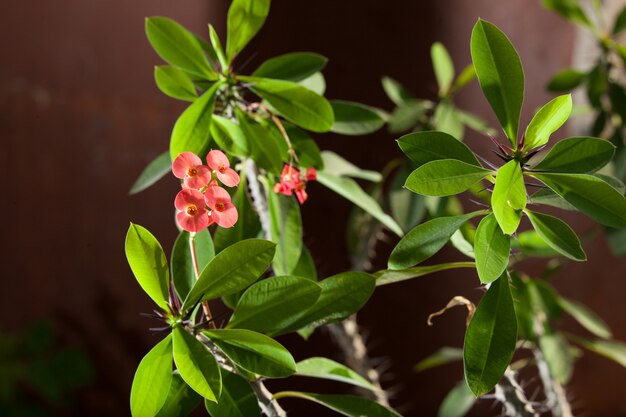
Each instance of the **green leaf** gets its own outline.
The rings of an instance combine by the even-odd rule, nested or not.
[[[442,347],[435,352],[419,362],[419,363],[415,365],[414,370],[418,372],[437,367],[453,362],[463,359],[463,350],[459,348],[451,347]]]
[[[559,306],[576,320],[581,325],[590,332],[599,337],[607,339],[612,337],[612,334],[607,324],[591,310],[582,304],[561,296],[560,295],[557,299]]]
[[[340,414],[351,417],[401,417],[399,414],[379,404],[372,400],[356,396],[348,395],[333,395],[310,393],[290,391],[285,391],[274,394],[274,399],[278,399],[288,397],[299,398],[318,403]]]
[[[322,289],[318,284],[310,280],[293,276],[279,276],[269,278],[261,281],[248,288],[242,295],[228,324],[227,328],[242,328],[270,334],[278,333],[296,321],[298,314],[313,306],[320,296]]]
[[[524,93],[524,75],[520,59],[514,47],[506,36],[494,25],[480,19],[473,28],[471,39],[471,53],[473,62],[481,88],[502,126],[513,147],[516,145],[520,114]]]
[[[265,127],[253,120],[249,119],[244,112],[237,109],[236,112],[238,121],[249,145],[252,158],[258,166],[278,176],[283,168],[283,163],[281,155],[281,151],[275,137]]]
[[[626,198],[606,182],[594,176],[585,174],[577,174],[535,173],[534,176],[576,208],[598,222],[607,226],[618,228],[626,228]]]
[[[418,126],[424,125],[427,120],[426,113],[433,108],[433,103],[426,100],[409,99],[404,103],[401,104],[396,107],[388,118],[388,129],[390,133],[404,132]]]
[[[626,367],[626,344],[620,341],[606,340],[588,340],[576,337],[575,340],[585,348],[609,359],[619,364],[624,367]]]
[[[407,161],[394,175],[388,194],[389,206],[392,215],[405,232],[411,229],[421,222],[426,212],[425,197],[415,193],[402,187],[406,178],[414,168],[415,164]]]
[[[459,109],[454,109],[456,110],[456,114],[460,122],[477,132],[482,133],[493,136],[496,135],[496,131],[484,120],[472,113],[463,111]]]
[[[474,243],[474,250],[476,262],[476,268],[480,281],[484,284],[490,283],[499,278],[506,269],[509,262],[510,248],[511,237],[503,233],[494,216],[492,213],[482,219],[476,231]]]
[[[347,178],[343,178],[332,174],[326,171],[326,161],[325,164],[325,170],[317,172],[317,181],[323,185],[347,199],[370,214],[393,232],[399,236],[403,236],[403,231],[393,218],[384,212],[378,203],[361,188],[354,180]]]
[[[381,80],[384,91],[392,102],[399,106],[407,101],[413,98],[406,88],[402,86],[399,82],[394,79],[390,77],[384,76]]]
[[[149,351],[142,360],[138,367],[133,380],[130,397],[131,413],[133,417],[151,417],[156,416],[158,412],[166,401],[172,379],[172,339],[170,334]]]
[[[517,336],[517,322],[507,274],[504,274],[501,278],[493,282],[486,294],[478,305],[467,329],[464,344],[464,358],[465,378],[472,392],[477,396],[485,394],[492,390],[502,377],[514,353]]]
[[[219,147],[227,153],[240,157],[247,157],[250,152],[248,142],[244,133],[240,126],[231,120],[215,114],[212,117],[212,122],[210,128],[211,135]]]
[[[543,0],[543,6],[559,14],[565,18],[573,22],[582,24],[589,27],[593,27],[591,22],[581,7],[577,0]]]
[[[447,133],[456,138],[462,140],[464,133],[464,126],[459,116],[458,111],[454,105],[450,100],[446,99],[439,102],[435,110],[432,121],[435,130],[441,131]]]
[[[210,24],[208,25],[209,31],[209,38],[214,52],[220,65],[223,73],[228,67],[228,62],[224,53],[223,47],[218,35],[213,26]]]
[[[519,250],[525,255],[531,257],[546,257],[550,258],[559,256],[559,252],[556,251],[541,238],[535,230],[529,230],[516,234],[516,239],[512,240],[511,243],[512,248]]]
[[[296,372],[296,364],[289,351],[280,344],[268,336],[248,330],[240,329],[233,329],[231,330],[221,329],[202,332],[227,355],[234,363],[250,372],[268,377],[277,378],[289,376]]]
[[[492,171],[454,159],[443,159],[429,162],[416,169],[406,180],[405,187],[418,194],[433,196],[446,196],[458,194],[466,190],[484,178],[492,173]]]
[[[476,78],[476,73],[473,64],[469,64],[463,69],[457,77],[454,83],[453,88],[454,91],[457,91],[462,88],[468,84]]]
[[[291,81],[277,80],[265,78],[248,77],[240,76],[239,80],[251,84],[250,88],[257,94],[266,101],[279,113],[291,122],[305,129],[315,132],[327,132],[332,128],[334,120],[333,110],[329,102],[323,97],[314,92]]]
[[[177,293],[183,301],[186,298],[189,292],[196,282],[196,278],[190,246],[190,233],[182,230],[175,242],[171,257],[172,280]],[[211,236],[207,229],[195,233],[194,242],[196,249],[197,261],[199,270],[202,271],[206,266],[215,256],[215,250]]]
[[[323,379],[333,380],[350,384],[373,391],[377,389],[367,380],[351,369],[341,364],[329,359],[322,357],[312,357],[296,363],[297,375]]]
[[[388,268],[395,270],[408,268],[417,264],[429,258],[439,251],[449,240],[452,235],[460,228],[462,224],[482,213],[480,212],[475,212],[458,216],[443,217],[435,218],[417,226],[406,234],[393,249],[388,261]]]
[[[297,263],[292,273],[297,276],[310,279],[317,282],[317,274],[316,267],[310,252],[304,245]]]
[[[582,249],[580,241],[575,233],[566,223],[555,217],[549,215],[533,212],[526,210],[526,213],[531,222],[533,227],[538,234],[548,245],[561,254],[572,260],[583,261],[587,259],[584,250]]]
[[[439,42],[435,42],[431,47],[430,51],[433,67],[439,88],[439,96],[441,97],[445,96],[450,89],[455,75],[454,66],[449,54],[444,45]]]
[[[215,359],[209,350],[199,341],[180,326],[173,328],[173,351],[174,361],[181,376],[188,385],[199,394],[209,401],[218,402],[222,387],[222,383],[220,369]]]
[[[624,7],[620,12],[616,18],[614,24],[612,32],[613,34],[617,34],[623,30],[626,29],[626,7]]]
[[[303,248],[302,235],[302,222],[300,212],[300,207],[297,201],[292,197],[270,192],[268,198],[268,203],[270,222],[270,234],[271,240],[277,244],[276,251],[272,265],[275,275],[288,275],[293,272],[298,262]]]
[[[253,72],[252,76],[265,78],[278,79],[297,82],[305,79],[322,70],[326,65],[328,61],[325,57],[316,53],[306,52],[294,52],[271,58],[265,61]]]
[[[547,90],[554,92],[561,92],[570,91],[576,88],[583,82],[587,75],[586,73],[569,68],[568,68],[561,71],[554,76],[550,81],[546,87]]]
[[[440,417],[461,417],[465,416],[475,403],[476,399],[465,381],[461,381],[447,394],[440,406],[437,416]]]
[[[186,417],[199,405],[201,398],[198,394],[189,387],[181,377],[179,371],[174,371],[172,374],[172,380],[169,388],[169,392],[166,400],[156,417]],[[172,354],[171,347],[169,352],[170,358]]]
[[[199,98],[190,105],[181,115],[176,122],[173,129],[170,142],[170,154],[172,161],[181,153],[188,151],[193,152],[197,155],[203,155],[207,153],[210,141],[210,126],[214,109],[216,92],[222,86],[222,82],[216,82]]]
[[[464,144],[450,135],[443,132],[433,131],[424,131],[407,134],[397,140],[398,144],[403,152],[412,160],[416,163],[418,167],[432,161],[446,159],[453,159],[461,161],[471,165],[480,166],[479,162],[472,151]]]
[[[382,181],[382,175],[376,171],[361,169],[334,152],[328,151],[321,152],[321,157],[323,161],[324,171],[333,175],[343,177],[345,176],[362,179],[373,182],[378,182]]]
[[[199,302],[236,293],[256,281],[268,268],[274,255],[276,244],[262,239],[248,239],[236,243],[220,252],[204,269],[183,303],[182,310],[186,311]]]
[[[400,270],[385,270],[377,271],[374,275],[376,279],[376,286],[380,286],[420,277],[433,273],[446,270],[460,268],[475,268],[475,262],[452,262],[442,264],[425,266],[421,266]]]
[[[228,61],[232,62],[233,58],[245,47],[258,32],[263,25],[269,12],[270,4],[270,0],[233,0],[228,13],[227,24],[227,45],[226,49]]]
[[[127,259],[135,277],[142,288],[158,306],[164,310],[168,311],[169,270],[166,257],[160,244],[157,240],[148,230],[141,226],[131,223],[126,236],[125,249]]]
[[[511,160],[499,169],[496,176],[495,184],[491,198],[491,203],[494,215],[504,233],[510,235],[516,231],[521,220],[522,211],[525,207],[527,202],[526,191],[523,174],[519,162],[515,160]]]
[[[300,129],[292,125],[285,126],[285,127],[292,143],[293,147],[297,154],[300,162],[300,167],[314,167],[317,169],[324,169],[324,164],[319,147],[313,139]]]
[[[326,82],[324,77],[321,72],[317,72],[312,75],[298,82],[298,84],[318,94],[323,96],[325,92],[326,88]]]
[[[550,330],[539,337],[539,346],[544,357],[549,367],[551,376],[562,384],[566,384],[570,379],[573,372],[573,363],[574,359],[571,346],[567,342],[563,336]]]
[[[542,160],[533,167],[533,170],[542,171],[552,171],[562,173],[592,173],[603,167],[611,161],[615,152],[615,146],[606,140],[589,137],[572,137],[560,141],[556,143]]]
[[[210,401],[205,401],[205,407],[212,417],[262,417],[256,395],[253,390],[249,382],[241,377],[230,372],[223,372],[222,379],[222,392],[218,404]]]
[[[176,67],[170,66],[155,66],[154,77],[159,90],[170,97],[186,101],[194,101],[197,97],[197,93],[192,81],[186,73]]]
[[[335,119],[331,131],[337,133],[348,135],[363,135],[372,133],[378,130],[385,124],[385,120],[381,117],[381,113],[378,109],[368,106],[359,103],[341,100],[334,100],[330,102],[332,107]]]
[[[211,67],[202,49],[201,45],[194,35],[179,24],[172,20],[164,17],[151,17],[146,19],[145,24],[146,34],[150,43],[160,57],[172,65],[203,79],[214,80],[216,76],[215,70]]]
[[[546,104],[540,109],[536,113],[527,127],[524,139],[524,149],[533,149],[544,145],[548,142],[550,135],[560,128],[568,119],[572,111],[572,99],[570,94],[557,97]]]
[[[130,195],[136,194],[148,188],[171,171],[171,163],[172,163],[169,152],[164,152],[156,158],[144,169],[131,188],[129,192]]]
[[[528,200],[528,204],[533,204],[546,205],[556,207],[565,210],[574,211],[578,210],[559,195],[554,192],[550,189],[546,187],[544,187],[530,196]]]

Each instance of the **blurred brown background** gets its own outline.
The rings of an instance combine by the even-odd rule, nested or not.
[[[172,201],[178,184],[170,177],[140,195],[129,197],[127,191],[144,166],[167,147],[171,127],[185,105],[161,95],[153,84],[152,69],[160,61],[144,37],[143,17],[165,14],[205,37],[209,21],[224,35],[227,0],[135,0],[130,2],[83,0],[5,2],[0,19],[0,131],[2,179],[2,246],[3,284],[0,293],[0,331],[14,333],[40,318],[51,319],[62,343],[83,348],[96,366],[96,381],[80,392],[73,407],[56,410],[58,415],[128,416],[128,397],[135,366],[157,339],[146,329],[154,324],[138,315],[153,308],[134,280],[124,258],[123,239],[130,220],[148,227],[168,249],[175,239]],[[315,2],[274,0],[266,26],[247,51],[257,51],[246,70],[251,71],[265,58],[290,51],[316,51],[331,59],[325,71],[328,97],[356,100],[390,110],[392,106],[380,86],[381,75],[390,75],[405,84],[418,97],[436,98],[436,88],[429,57],[429,45],[439,39],[450,49],[458,70],[469,63],[469,34],[478,16],[494,22],[506,32],[519,50],[526,72],[526,92],[522,126],[528,121],[533,110],[549,98],[542,88],[551,75],[570,63],[575,31],[557,16],[541,8],[538,1],[442,0],[435,2],[401,0],[366,2],[355,0],[319,0]],[[462,346],[465,313],[459,309],[437,319],[434,327],[426,326],[426,317],[458,293],[479,300],[478,281],[472,272],[451,272],[379,289],[359,317],[369,337],[372,356],[381,357],[388,369],[383,383],[397,392],[392,404],[407,416],[434,416],[442,397],[463,376],[460,364],[416,374],[411,370],[416,362],[443,345]],[[599,236],[586,246],[590,262],[567,266],[555,283],[564,294],[586,303],[608,321],[617,339],[626,340],[625,261],[611,258],[605,240]],[[348,268],[344,230],[349,205],[320,186],[312,185],[304,211],[307,244],[311,247],[322,277]],[[588,353],[578,363],[569,390],[581,416],[626,416],[626,369]],[[328,134],[319,138],[320,147],[335,150],[360,166],[380,170],[389,159],[400,155],[391,135],[381,132],[367,137],[342,137]],[[295,336],[280,339],[295,351],[296,359],[322,354],[337,358],[336,348],[325,333],[320,331],[305,343]],[[495,119],[475,84],[458,96],[459,107],[473,110],[495,124]],[[296,401],[284,403],[297,416],[331,414],[313,405]],[[489,143],[484,137],[469,135],[468,143],[486,155]],[[585,218],[574,215],[567,218],[580,233],[592,227]],[[499,415],[488,400],[476,415]],[[317,388],[303,381],[286,382],[273,386]],[[460,258],[449,250],[432,261]],[[381,247],[379,268],[383,268],[387,247]],[[583,332],[574,323],[566,322],[568,330]]]

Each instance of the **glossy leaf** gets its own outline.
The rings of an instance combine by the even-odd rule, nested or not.
[[[502,377],[514,353],[517,336],[517,324],[515,312],[508,281],[508,277],[505,273],[501,278],[493,282],[481,301],[478,305],[466,332],[464,346],[464,358],[465,378],[472,392],[477,396],[485,394],[492,390]]]
[[[334,113],[334,123],[331,129],[332,132],[348,135],[363,135],[375,132],[383,126],[385,122],[378,109],[358,103],[341,100],[334,100],[330,102]]]
[[[527,202],[526,191],[523,174],[519,162],[515,160],[511,160],[499,169],[497,173],[495,184],[491,198],[491,203],[494,215],[504,233],[510,235],[516,231],[521,220],[522,211],[525,207]]]
[[[134,377],[130,397],[131,413],[133,417],[155,417],[166,401],[172,379],[172,340],[171,335],[169,335],[151,349],[145,357],[141,360]]]
[[[446,196],[458,194],[466,190],[487,176],[492,173],[492,171],[454,159],[443,159],[429,162],[416,169],[406,180],[405,187],[418,194],[433,196]]]
[[[570,259],[579,261],[583,261],[587,259],[584,250],[582,249],[580,241],[575,233],[566,223],[559,219],[549,215],[533,212],[527,210],[526,213],[531,222],[533,227],[540,237],[551,247],[558,252]]]
[[[164,310],[168,311],[169,270],[167,260],[160,244],[157,240],[148,230],[141,226],[131,223],[126,236],[125,249],[127,259],[135,277],[142,288],[158,306]]]
[[[416,163],[418,167],[435,160],[452,159],[457,160],[480,167],[480,164],[472,151],[464,144],[450,135],[443,132],[433,131],[424,131],[407,134],[397,140],[398,144],[403,152],[412,160]]]
[[[466,415],[475,403],[476,399],[465,381],[461,381],[447,394],[440,406],[437,416],[440,417],[462,417]]]
[[[310,252],[304,245],[303,247],[300,256],[296,265],[293,271],[292,271],[295,276],[297,276],[310,279],[317,282],[317,272],[315,264]]]
[[[227,118],[214,114],[212,117],[212,121],[210,129],[211,135],[219,147],[227,153],[235,156],[244,157],[248,156],[250,152],[250,147],[243,131],[238,124]]]
[[[539,235],[535,230],[529,230],[516,234],[516,238],[511,241],[511,247],[518,250],[525,255],[531,257],[547,257],[549,258],[561,255],[549,245]]]
[[[573,22],[582,24],[592,28],[592,24],[577,0],[543,0],[543,6],[559,14],[565,18]]]
[[[159,411],[156,417],[186,417],[201,403],[201,397],[187,385],[185,381],[180,376],[180,374],[177,370],[172,373],[172,378],[167,398],[161,409]],[[170,348],[169,354],[171,357],[172,353]]]
[[[479,211],[458,216],[441,217],[430,220],[417,226],[406,234],[400,241],[393,250],[389,258],[388,264],[388,268],[395,270],[409,268],[427,259],[439,251],[449,240],[452,235],[460,228],[463,223],[481,213]]]
[[[156,158],[144,169],[131,188],[128,194],[132,195],[140,192],[148,188],[170,172],[171,172],[171,160],[169,152],[164,152]]]
[[[253,72],[252,76],[255,77],[278,79],[297,82],[305,79],[322,70],[326,65],[328,60],[324,56],[310,52],[294,52],[271,58],[265,61]]]
[[[273,395],[275,399],[290,397],[299,398],[315,402],[324,406],[343,415],[351,417],[401,417],[399,414],[369,399],[361,397],[349,395],[334,395],[287,391],[277,393]]]
[[[287,349],[271,338],[262,334],[243,329],[220,329],[202,332],[229,357],[234,363],[250,372],[268,377],[276,378],[289,376],[296,372],[296,363]]]
[[[233,294],[245,288],[257,280],[268,268],[273,258],[276,244],[262,239],[248,239],[236,243],[223,250],[211,260],[201,273],[200,277],[189,293],[182,306],[183,311],[190,309],[197,303],[202,301]]]
[[[175,242],[171,257],[172,279],[177,293],[183,301],[195,283],[197,279],[194,268],[190,245],[190,233],[182,230]],[[199,271],[202,271],[206,266],[215,256],[215,250],[211,236],[207,229],[206,229],[195,234],[194,241]]]
[[[173,66],[156,66],[154,73],[155,81],[160,91],[170,97],[186,101],[194,101],[197,97],[197,93],[192,81],[185,72]]]
[[[543,171],[552,171],[562,173],[592,173],[603,167],[611,161],[615,152],[615,146],[608,141],[596,138],[588,137],[572,137],[560,141],[555,144],[541,161],[534,166],[532,170]]]
[[[212,417],[260,417],[261,415],[256,395],[253,390],[249,382],[241,377],[230,372],[223,372],[222,377],[222,392],[218,404],[210,401],[205,401],[206,408]]]
[[[479,19],[472,32],[471,41],[471,51],[472,59],[481,88],[495,113],[512,145],[515,147],[516,143],[520,115],[524,93],[524,75],[520,59],[515,49],[507,37],[495,25]]]
[[[220,66],[221,66],[222,70],[228,68],[228,61],[225,54],[223,49],[222,44],[213,26],[210,24],[208,25],[209,31],[209,37],[213,50],[218,61]]]
[[[584,80],[587,75],[583,72],[568,68],[561,71],[554,76],[550,81],[546,87],[549,91],[556,92],[563,92],[570,91],[574,89],[580,85]]]
[[[450,56],[444,45],[439,42],[435,42],[431,47],[430,51],[433,67],[439,88],[439,96],[445,96],[450,89],[455,75],[454,66]]]
[[[316,142],[303,131],[295,126],[286,126],[286,130],[292,143],[294,149],[298,155],[301,167],[314,167],[319,170],[324,169],[324,162],[323,162],[320,150]]]
[[[421,266],[399,270],[385,270],[377,271],[374,275],[376,278],[376,286],[380,286],[420,277],[436,272],[459,268],[475,268],[475,262],[452,262],[437,265]]]
[[[406,101],[413,98],[406,88],[402,86],[399,82],[394,79],[390,77],[384,76],[381,81],[384,90],[387,95],[392,102],[399,106],[403,104]]]
[[[193,336],[179,326],[173,328],[173,351],[174,361],[179,372],[184,381],[194,390],[203,397],[209,401],[218,402],[222,387],[220,369],[212,353],[199,341]]]
[[[509,262],[511,237],[503,233],[494,216],[492,213],[481,220],[476,231],[474,242],[474,250],[477,272],[481,283],[485,284],[490,283],[499,278],[506,269]]]
[[[226,52],[228,61],[231,62],[235,56],[243,49],[258,32],[263,25],[269,12],[270,4],[270,0],[233,0],[228,12],[227,25],[227,43]]]
[[[568,119],[572,111],[572,99],[570,94],[557,97],[549,102],[540,109],[536,113],[527,127],[524,139],[524,149],[533,149],[544,145],[548,142],[550,135],[560,128]]]
[[[577,321],[581,325],[590,332],[599,337],[607,339],[612,337],[612,334],[607,324],[597,315],[587,307],[582,304],[560,296],[557,300],[560,307]]]
[[[276,251],[272,265],[275,275],[288,275],[292,273],[297,264],[303,249],[302,234],[302,221],[300,213],[300,207],[295,198],[272,192],[270,192],[268,198],[268,202],[270,226],[270,239],[277,244]]]
[[[263,126],[255,121],[248,118],[244,112],[237,109],[236,113],[239,124],[248,142],[250,151],[252,158],[256,165],[276,175],[280,175],[283,165],[280,148],[275,137]]]
[[[337,381],[353,385],[373,391],[377,390],[369,381],[351,369],[341,364],[329,359],[322,357],[312,357],[296,363],[296,375]]]
[[[419,372],[437,367],[463,359],[463,350],[459,348],[449,347],[442,347],[435,352],[419,362],[414,368],[416,372]]]
[[[527,203],[530,204],[535,204],[546,205],[559,208],[565,210],[573,211],[577,211],[577,209],[560,196],[550,189],[551,188],[544,187],[533,194],[529,197]]]
[[[326,82],[324,77],[321,72],[317,72],[312,75],[298,82],[298,84],[320,95],[324,95],[326,88]]]

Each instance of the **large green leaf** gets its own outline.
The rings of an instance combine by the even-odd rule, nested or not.
[[[438,265],[421,266],[399,270],[390,270],[390,269],[378,271],[374,274],[376,281],[376,286],[380,286],[420,277],[433,273],[446,270],[460,268],[475,268],[475,262],[450,262],[452,263],[436,264]]]
[[[226,50],[228,61],[231,62],[234,56],[238,54],[250,41],[256,35],[263,25],[269,12],[270,4],[270,0],[233,0],[228,13],[227,26],[227,45]]]
[[[492,171],[454,159],[442,159],[429,162],[416,169],[406,180],[405,187],[418,194],[433,196],[446,196],[458,194],[466,190],[484,178],[492,173]]]
[[[277,276],[260,281],[246,290],[241,297],[227,327],[232,328],[242,328],[272,334],[277,333],[289,326],[297,320],[298,314],[313,306],[320,296],[322,289],[318,284],[308,279],[291,276]]]
[[[205,407],[212,417],[261,417],[261,414],[257,398],[249,382],[242,377],[226,371],[222,373],[222,391],[218,404],[210,401],[205,401]]]
[[[274,398],[277,399],[288,397],[299,398],[315,402],[324,406],[340,414],[351,417],[402,417],[398,413],[375,402],[376,401],[361,397],[349,395],[334,395],[289,391],[285,391],[274,394]]]
[[[191,250],[190,233],[182,230],[175,242],[171,257],[172,279],[176,290],[179,296],[184,300],[195,283],[197,278],[195,272]],[[211,236],[207,229],[196,233],[193,239],[196,251],[196,255],[199,271],[202,271],[206,266],[215,256],[215,250]]]
[[[464,344],[464,358],[465,378],[472,392],[477,396],[485,394],[492,390],[502,377],[514,353],[517,336],[517,321],[506,272],[501,278],[493,282],[486,294],[478,305],[467,329]]]
[[[272,264],[275,275],[288,275],[293,272],[298,262],[303,248],[302,235],[302,222],[300,212],[300,207],[295,198],[272,192],[269,192],[268,200],[270,223],[270,234],[271,240],[277,244],[276,249],[276,253]]]
[[[433,131],[424,131],[407,134],[397,140],[398,144],[403,152],[416,163],[418,167],[435,160],[452,159],[461,161],[471,165],[480,166],[480,164],[473,152],[463,143],[451,136],[443,132]]]
[[[158,412],[166,401],[172,379],[172,339],[170,334],[151,349],[139,364],[133,380],[130,397],[131,413],[133,417],[152,417],[156,416]]]
[[[348,135],[363,135],[372,133],[378,130],[385,124],[385,120],[381,115],[381,111],[375,108],[368,106],[359,103],[341,100],[334,100],[330,102],[334,113],[334,123],[331,130],[333,132]]]
[[[142,288],[153,300],[156,304],[164,310],[168,311],[169,270],[167,260],[160,244],[157,240],[148,230],[141,226],[131,223],[126,236],[125,249],[127,259],[135,277]]]
[[[220,369],[212,353],[199,341],[180,326],[173,328],[173,351],[174,361],[181,376],[188,385],[204,398],[210,401],[217,402],[220,396],[222,385]]]
[[[597,315],[587,307],[582,304],[561,296],[560,295],[557,299],[559,306],[570,315],[581,325],[590,332],[599,337],[607,339],[612,337],[611,331],[607,324]]]
[[[296,363],[297,375],[338,381],[350,384],[373,391],[377,390],[370,382],[354,371],[344,365],[323,357],[312,357]]]
[[[427,259],[436,253],[448,242],[450,238],[465,222],[481,213],[480,211],[467,214],[447,217],[439,217],[428,221],[417,226],[407,233],[400,241],[393,250],[388,261],[388,268],[396,270],[408,268],[417,264]]]
[[[526,213],[531,222],[533,227],[540,237],[551,247],[555,250],[568,258],[579,261],[586,261],[586,255],[576,234],[566,223],[559,219],[549,215],[533,212],[527,210]]]
[[[328,131],[332,128],[334,120],[333,110],[329,102],[323,97],[314,92],[291,81],[277,80],[265,78],[247,77],[242,76],[238,78],[243,82],[251,83],[251,89],[270,104],[275,110],[291,122],[305,129],[316,132],[324,132]]]
[[[202,332],[227,355],[234,363],[248,371],[254,373],[268,377],[285,377],[296,373],[296,364],[289,351],[280,344],[268,336],[248,330],[242,329],[221,329]]]
[[[484,284],[490,283],[499,278],[506,269],[509,262],[510,248],[511,237],[503,233],[494,216],[493,213],[482,219],[478,226],[474,239],[474,249],[477,271],[480,281]]]
[[[155,50],[163,59],[172,65],[182,69],[189,73],[204,79],[214,80],[216,77],[216,72],[210,65],[202,49],[201,45],[196,37],[179,24],[172,20],[164,17],[151,17],[146,19],[145,25],[145,29],[148,39]]]
[[[438,411],[437,417],[464,417],[472,407],[476,401],[476,399],[465,381],[461,381],[448,393],[442,402]]]
[[[516,145],[520,114],[524,95],[524,75],[520,59],[514,47],[504,33],[499,30],[496,26],[480,19],[474,27],[471,37],[471,51],[472,59],[481,88],[502,126],[513,147]]]
[[[144,169],[131,188],[129,192],[130,195],[138,193],[148,188],[171,171],[171,160],[169,152],[164,152],[156,158]]]
[[[527,202],[526,191],[523,174],[519,162],[515,160],[511,160],[501,167],[497,173],[495,184],[491,198],[491,203],[494,215],[504,233],[510,235],[516,231],[521,220],[522,211],[525,207]]]
[[[444,45],[439,42],[435,42],[431,47],[430,51],[433,67],[439,88],[439,96],[445,96],[450,89],[455,75],[454,66],[449,54]]]
[[[173,66],[155,66],[154,77],[159,90],[170,97],[186,101],[194,101],[197,97],[197,92],[190,77],[183,71]]]
[[[204,155],[208,150],[210,139],[210,128],[215,102],[216,91],[222,86],[222,82],[216,82],[199,98],[190,105],[181,115],[176,122],[173,129],[170,141],[170,155],[173,161],[181,152],[189,151],[199,155]]]
[[[531,149],[545,145],[548,142],[550,135],[560,128],[570,116],[572,109],[572,99],[570,94],[557,97],[549,102],[540,109],[536,113],[527,127],[524,139],[524,149]]]
[[[199,404],[202,398],[192,389],[191,389],[181,377],[179,371],[174,371],[172,374],[172,380],[169,388],[169,392],[166,400],[156,417],[187,417]],[[169,355],[171,356],[172,352],[170,347]]]
[[[328,60],[323,56],[316,53],[306,52],[293,52],[271,58],[265,61],[253,72],[252,76],[266,78],[278,79],[297,82],[303,80],[312,75],[322,70],[325,66]]]
[[[227,118],[214,114],[212,117],[212,122],[210,128],[211,136],[219,147],[227,153],[240,157],[245,157],[249,155],[250,151],[248,142],[242,129],[238,124]]]
[[[189,293],[182,306],[184,312],[199,302],[236,293],[256,281],[268,268],[273,258],[276,244],[262,239],[248,239],[234,244],[225,249],[212,259],[202,272],[198,280]]]
[[[615,146],[607,140],[589,137],[572,137],[560,141],[555,144],[541,161],[534,166],[532,170],[543,171],[552,171],[562,173],[592,173],[603,167],[611,161],[615,152]]]
[[[592,175],[582,174],[535,173],[534,176],[576,208],[598,222],[607,226],[618,228],[626,228],[626,200],[622,194],[606,182]]]

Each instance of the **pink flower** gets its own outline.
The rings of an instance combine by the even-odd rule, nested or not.
[[[211,210],[210,218],[221,227],[228,228],[234,226],[238,219],[238,213],[236,207],[232,204],[230,196],[226,190],[218,186],[212,186],[207,189],[204,195],[204,200]]]
[[[237,186],[240,180],[239,175],[230,166],[229,160],[224,153],[218,150],[211,150],[207,156],[207,163],[210,168],[215,171],[217,177],[225,186],[232,187]]]
[[[202,164],[201,160],[198,156],[191,152],[183,152],[177,156],[172,165],[172,171],[177,178],[183,179],[184,188],[199,189],[203,188],[210,182],[212,177],[210,169]]]
[[[181,228],[190,232],[198,232],[209,226],[212,222],[209,218],[206,208],[205,199],[202,193],[196,190],[190,189],[182,189],[177,195],[175,199],[175,207],[179,211],[176,216],[177,221]]]
[[[285,165],[280,176],[280,182],[274,185],[274,192],[290,196],[295,192],[295,194],[300,204],[302,204],[307,200],[308,196],[306,189],[306,183],[310,180],[315,180],[317,175],[315,168],[310,167],[306,169],[305,177],[301,176],[300,171],[290,165]]]

